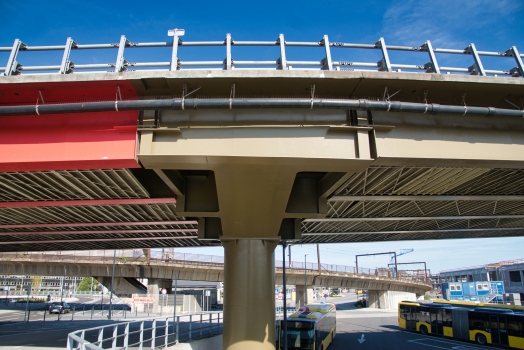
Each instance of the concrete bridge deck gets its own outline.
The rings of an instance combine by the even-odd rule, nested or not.
[[[392,277],[390,273],[384,273],[377,269],[365,269],[359,268],[360,273],[355,273],[355,267],[347,267],[346,271],[323,269],[320,275],[318,270],[308,269],[300,268],[286,268],[286,280],[289,285],[304,285],[306,274],[308,286],[351,288],[367,290],[386,290],[407,292],[422,295],[431,289],[431,282],[422,276],[411,276],[399,271],[399,278]],[[112,271],[112,258],[75,255],[54,255],[32,252],[21,255],[14,253],[0,253],[0,274],[7,275],[75,276],[82,277],[90,276],[101,277],[111,277]],[[151,279],[174,280],[177,273],[180,280],[224,282],[224,263],[181,260],[173,260],[151,259],[149,264],[138,259],[129,258],[125,263],[118,259],[115,265],[115,278],[144,278]],[[280,267],[275,268],[276,284],[282,284],[282,265],[280,261]]]

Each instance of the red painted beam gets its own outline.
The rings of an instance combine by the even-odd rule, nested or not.
[[[124,222],[102,222],[80,223],[50,223],[28,224],[16,224],[0,225],[0,229],[29,228],[48,228],[71,227],[91,227],[114,226],[133,226],[156,225],[196,225],[199,223],[197,221],[189,220],[181,220],[179,221],[158,221]]]
[[[111,242],[122,241],[132,241],[155,240],[182,239],[196,239],[198,236],[175,236],[171,237],[149,237],[127,238],[119,238],[97,239],[85,239],[63,240],[48,240],[26,241],[20,241],[0,242],[0,245],[21,244],[34,244],[57,243],[68,243],[91,242],[103,242],[107,241]]]
[[[146,204],[176,204],[176,198],[133,198],[131,199],[104,199],[82,200],[53,201],[42,201],[20,202],[4,202],[0,203],[0,208],[9,208],[32,207],[51,207],[74,206],[89,206],[112,205]]]
[[[74,231],[30,231],[18,232],[14,231],[8,232],[0,232],[0,236],[7,236],[30,235],[54,235],[77,234],[110,234],[133,233],[163,233],[186,232],[198,232],[198,229],[147,229],[145,230],[98,230],[80,231],[82,230]],[[154,239],[157,237],[152,237],[150,238]]]

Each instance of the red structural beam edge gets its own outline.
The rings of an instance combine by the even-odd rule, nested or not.
[[[134,226],[157,225],[197,225],[199,222],[192,220],[181,220],[177,221],[154,221],[132,222],[101,222],[79,223],[50,223],[28,224],[14,224],[0,225],[0,229],[31,228],[49,228],[72,227],[90,227],[113,226]]]
[[[96,239],[85,239],[63,240],[48,240],[26,241],[18,241],[4,242],[0,242],[0,245],[6,245],[29,244],[36,244],[59,243],[69,243],[92,242],[106,242],[129,241],[157,240],[182,239],[196,239],[198,236],[175,236],[173,237],[148,237],[126,238],[118,238]]]
[[[168,233],[191,232],[198,232],[198,229],[148,229],[146,230],[89,230],[84,231],[80,230],[76,231],[30,231],[18,232],[14,231],[8,232],[0,232],[0,236],[8,236],[31,235],[54,235],[77,234],[110,234],[133,233]]]
[[[113,205],[145,204],[176,204],[176,198],[131,198],[129,199],[103,199],[81,200],[50,201],[41,201],[19,202],[4,202],[0,203],[0,208],[10,208],[33,207],[51,207],[74,206],[90,206]]]

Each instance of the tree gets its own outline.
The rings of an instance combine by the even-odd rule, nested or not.
[[[99,282],[95,279],[92,277],[84,277],[80,283],[77,289],[77,291],[91,291],[91,286],[93,286],[93,291],[98,291],[99,289]]]
[[[40,276],[33,276],[32,280],[31,281],[31,290],[34,292],[38,291],[42,283],[42,277]]]

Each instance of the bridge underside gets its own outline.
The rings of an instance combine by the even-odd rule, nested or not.
[[[306,72],[290,71],[246,73],[209,71],[204,78],[201,72],[131,72],[60,76],[49,82],[46,77],[3,77],[0,81],[0,106],[31,105],[41,94],[48,105],[82,101],[78,108],[85,113],[40,115],[37,105],[31,114],[0,117],[0,251],[25,251],[210,246],[222,244],[225,248],[224,280],[225,284],[224,349],[274,349],[274,322],[275,246],[283,240],[301,244],[524,236],[524,127],[520,111],[513,113],[520,118],[497,117],[495,109],[489,109],[489,117],[466,114],[474,107],[509,108],[507,101],[514,105],[524,96],[524,83],[518,78],[476,77],[373,72]],[[358,109],[320,109],[323,99],[366,99],[375,101],[398,89],[394,100],[408,102],[430,103],[463,105],[458,114],[411,113],[396,107],[378,111],[363,101]],[[312,101],[297,108],[260,108],[236,109],[237,104],[261,96],[268,98],[296,97]],[[154,100],[196,90],[189,98],[163,102],[170,108],[118,111],[119,100]],[[196,102],[218,96],[229,100],[229,109],[196,109]],[[94,112],[90,101],[112,101],[121,94],[110,111]],[[431,111],[447,109],[432,105]]]

